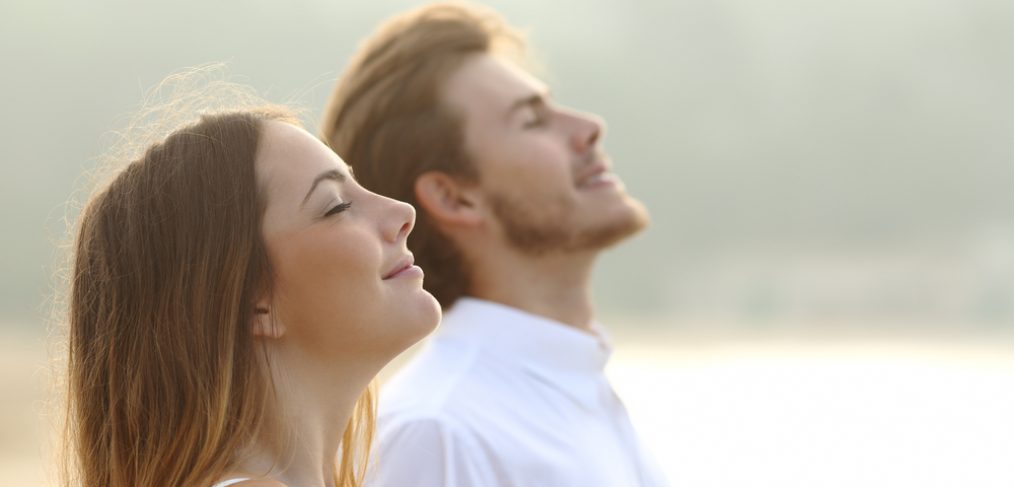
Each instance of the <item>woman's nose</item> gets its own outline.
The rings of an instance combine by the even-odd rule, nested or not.
[[[388,198],[385,198],[390,205],[387,211],[390,215],[387,223],[385,227],[385,238],[393,243],[397,243],[404,240],[413,229],[416,217],[416,210],[409,204]]]

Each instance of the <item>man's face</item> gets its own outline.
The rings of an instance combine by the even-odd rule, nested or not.
[[[553,104],[545,85],[509,61],[483,53],[467,61],[448,80],[444,87],[443,99],[447,106],[462,116],[466,151],[478,171],[480,191],[505,238],[517,249],[533,255],[601,249],[638,231],[648,223],[648,214],[641,203],[627,195],[620,179],[610,171],[611,164],[599,145],[604,125],[596,117]]]

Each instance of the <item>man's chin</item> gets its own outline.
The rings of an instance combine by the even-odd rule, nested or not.
[[[542,220],[522,210],[525,206],[508,204],[506,199],[495,200],[494,211],[509,241],[515,249],[533,256],[544,256],[548,254],[561,254],[602,250],[618,243],[644,229],[650,221],[647,210],[641,202],[623,193],[619,197],[589,202],[580,211],[553,219]]]
[[[597,227],[586,231],[575,243],[573,250],[603,250],[613,246],[638,233],[647,227],[650,222],[650,217],[645,207],[638,201],[631,198],[626,198],[625,207],[610,218]]]
[[[627,199],[627,203],[630,209],[636,228],[632,233],[636,233],[644,229],[650,224],[651,218],[647,208],[638,200],[628,196]]]

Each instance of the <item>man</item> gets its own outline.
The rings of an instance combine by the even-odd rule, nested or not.
[[[658,486],[666,483],[640,446],[624,408],[602,373],[611,351],[594,319],[589,286],[593,264],[601,251],[644,228],[649,218],[641,203],[628,196],[599,145],[604,126],[598,118],[554,104],[545,85],[521,68],[524,41],[493,12],[463,5],[430,5],[389,20],[359,48],[328,103],[322,126],[323,138],[351,165],[358,181],[370,190],[411,203],[420,211],[408,245],[426,274],[425,286],[445,308],[444,322],[422,351],[394,377],[384,391],[370,486]]]

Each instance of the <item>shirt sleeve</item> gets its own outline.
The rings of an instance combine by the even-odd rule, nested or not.
[[[370,473],[367,477],[366,487],[462,487],[479,486],[486,487],[498,485],[494,467],[483,449],[479,446],[471,432],[447,418],[422,418],[402,422],[383,428],[377,438],[377,444],[371,459]]]

